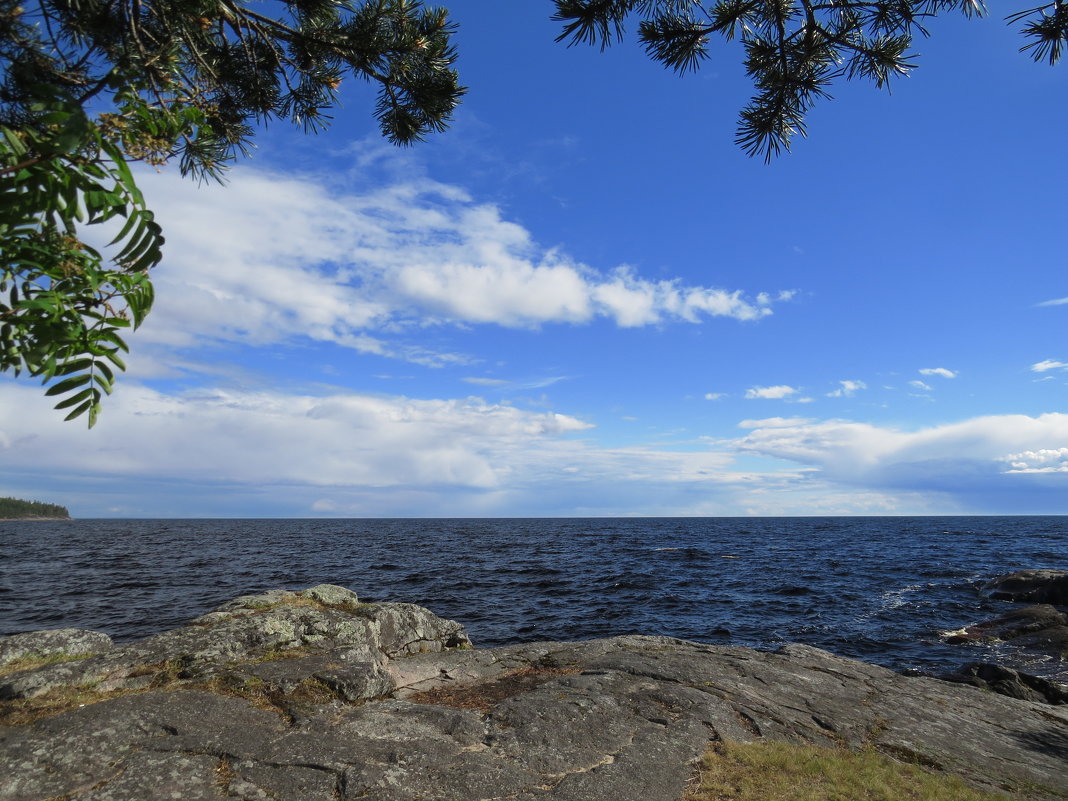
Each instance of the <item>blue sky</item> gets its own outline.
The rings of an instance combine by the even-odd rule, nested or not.
[[[168,236],[155,311],[131,340],[130,367],[93,430],[62,421],[33,381],[0,379],[0,494],[63,503],[77,516],[490,516],[1068,513],[1068,365],[1063,132],[1068,126],[1065,68],[1033,64],[1000,18],[935,20],[930,40],[916,42],[920,68],[885,93],[865,84],[841,84],[809,116],[809,136],[769,166],[733,146],[735,116],[750,94],[737,46],[719,41],[701,72],[681,78],[646,59],[633,39],[604,52],[555,44],[549,3],[450,2],[467,96],[449,132],[413,149],[396,150],[378,140],[365,86],[348,85],[331,130],[312,138],[276,123],[258,135],[256,155],[231,169],[227,187],[197,186],[171,167],[139,179]]]

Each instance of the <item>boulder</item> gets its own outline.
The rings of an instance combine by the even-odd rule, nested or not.
[[[309,598],[326,606],[336,606],[354,608],[358,608],[360,604],[356,593],[347,588],[330,584],[319,584],[300,593],[301,597]]]
[[[1068,570],[1038,569],[1018,571],[998,577],[984,585],[982,589],[992,598],[1002,600],[1027,602],[1043,604],[1068,605]]]
[[[975,662],[966,665],[955,672],[941,676],[943,680],[967,684],[1018,699],[1055,705],[1068,704],[1068,686],[996,664]]]
[[[1068,772],[1064,771],[1068,707],[1038,704],[928,677],[912,678],[805,646],[787,646],[776,653],[692,643],[665,637],[628,636],[584,642],[549,642],[471,650],[461,626],[409,605],[323,605],[305,593],[232,605],[178,629],[81,661],[96,664],[59,685],[54,665],[22,671],[22,686],[5,679],[9,701],[0,702],[0,801],[151,801],[155,799],[276,799],[280,801],[472,801],[505,797],[519,801],[679,801],[695,774],[697,761],[715,741],[810,743],[835,748],[872,749],[935,771],[958,775],[977,788],[1006,792],[1019,801],[1051,801],[1068,796]],[[33,698],[18,687],[52,686]]]
[[[360,663],[370,665],[380,678],[367,686],[379,688],[387,675],[383,667],[388,659],[401,654],[470,646],[462,625],[439,617],[422,608],[406,604],[358,604],[355,594],[341,588],[324,589],[322,584],[311,593],[276,591],[236,599],[176,630],[168,631],[77,661],[62,662],[0,676],[0,699],[32,698],[62,687],[92,685],[106,691],[139,689],[161,683],[184,680],[204,682],[245,665],[284,660],[299,655],[331,653],[339,664]],[[330,598],[325,605],[318,597]]]
[[[971,625],[957,631],[947,633],[944,639],[953,644],[985,640],[1008,640],[1038,633],[1047,629],[1068,626],[1068,614],[1061,612],[1051,605],[1042,604],[1011,611],[994,619]]]
[[[1047,603],[1012,611],[994,619],[971,625],[957,631],[949,632],[944,637],[947,642],[954,644],[991,640],[1012,641],[1015,646],[1042,653],[1061,661],[1068,652],[1068,615]]]

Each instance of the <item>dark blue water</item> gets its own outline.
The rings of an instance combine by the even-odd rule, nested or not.
[[[999,614],[1014,606],[980,597],[978,586],[995,575],[1022,568],[1065,568],[1068,564],[1068,517],[871,518],[454,519],[442,520],[100,520],[0,523],[0,633],[71,626],[102,630],[121,640],[141,637],[180,624],[237,595],[281,587],[295,589],[325,582],[351,587],[366,601],[409,601],[464,623],[477,646],[547,639],[578,639],[627,633],[664,634],[703,642],[773,648],[785,642],[802,642],[897,669],[916,668],[937,673],[974,659],[994,659],[1046,675],[1068,678],[1068,665],[1018,652],[1009,645],[950,646],[938,634]]]

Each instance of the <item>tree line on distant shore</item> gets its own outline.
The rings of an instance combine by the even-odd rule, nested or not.
[[[26,501],[13,498],[0,498],[0,518],[29,518],[33,517],[66,519],[70,517],[69,511],[65,507],[54,504],[32,501]]]

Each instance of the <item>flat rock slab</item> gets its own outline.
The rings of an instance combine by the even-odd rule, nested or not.
[[[705,646],[662,637],[621,637],[577,643],[544,643],[483,650],[449,650],[398,656],[375,666],[391,676],[389,696],[353,704],[336,695],[307,699],[300,714],[285,714],[249,699],[201,689],[151,689],[82,706],[23,725],[0,728],[0,800],[151,801],[155,799],[241,799],[407,801],[470,801],[508,798],[523,801],[679,801],[694,773],[694,765],[712,740],[781,741],[879,750],[893,757],[962,776],[976,787],[1006,791],[1012,798],[1045,801],[1068,798],[1068,709],[1019,700],[929,678],[910,677],[804,646],[789,646],[774,654],[739,648]],[[315,653],[316,663],[301,671],[298,658],[286,660],[298,676],[321,670],[322,653]]]

